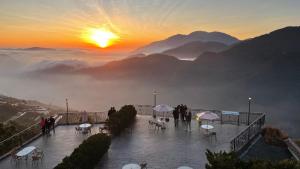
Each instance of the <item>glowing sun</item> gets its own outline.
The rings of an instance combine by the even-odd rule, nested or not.
[[[91,43],[98,46],[102,48],[105,48],[110,46],[114,44],[119,38],[120,37],[116,34],[107,29],[103,28],[89,28],[91,29],[87,29],[87,30],[83,35],[83,39],[89,43]]]

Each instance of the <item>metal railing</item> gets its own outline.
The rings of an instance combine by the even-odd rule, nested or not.
[[[84,113],[80,112],[80,113],[75,112],[73,113],[67,113],[69,114],[63,113],[58,114],[62,116],[62,117],[59,123],[59,124],[63,125],[68,124],[79,124],[84,122],[83,119]],[[107,112],[87,112],[87,121],[94,124],[99,123],[104,123],[107,118]]]
[[[16,133],[9,137],[3,140],[1,140],[0,145],[0,157],[1,159],[4,154],[4,156],[12,150],[12,149],[21,147],[22,145],[26,144],[41,135],[40,123],[39,122],[32,125],[17,133]],[[62,117],[63,116],[54,116],[54,117],[56,120],[56,126]]]
[[[297,161],[300,161],[300,147],[291,139],[289,138],[285,140],[286,146],[287,144],[288,149],[293,156]]]
[[[230,143],[231,145],[231,150],[235,152],[238,152],[251,142],[251,140],[252,140],[261,132],[262,128],[262,127],[265,123],[265,114],[263,114],[260,116],[255,120],[235,137],[235,139],[234,137]]]
[[[36,123],[25,129],[5,139],[0,142],[0,157],[6,153],[7,153],[13,149],[13,148],[17,148],[21,146],[28,140],[32,138],[40,133],[40,130],[39,123]]]
[[[195,117],[197,113],[205,111],[210,111],[216,113],[219,117],[223,117],[214,121],[221,121],[222,124],[234,124],[238,125],[240,124],[247,125],[248,123],[248,112],[239,112],[239,116],[226,115],[222,115],[222,111],[218,110],[199,109],[192,109],[192,115]],[[139,115],[152,115],[152,110],[153,106],[151,105],[135,105],[136,110]],[[250,115],[250,120],[249,118],[250,123],[251,123],[260,117],[263,113],[251,112]],[[156,114],[159,118],[160,116],[169,117],[173,117],[173,116],[172,112],[166,113],[162,113],[156,112]]]

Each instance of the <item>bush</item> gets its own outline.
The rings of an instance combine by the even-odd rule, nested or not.
[[[110,114],[107,125],[108,125],[109,128],[111,133],[115,135],[119,135],[122,131],[128,127],[134,122],[137,112],[134,106],[130,105],[125,105],[118,111]]]
[[[235,169],[237,165],[238,166],[241,166],[242,164],[242,163],[239,159],[236,154],[232,152],[230,153],[222,152],[222,151],[218,153],[214,153],[208,150],[207,150],[206,154],[208,162],[210,163],[206,164],[206,169]]]
[[[111,139],[108,135],[100,133],[101,134],[96,134],[90,137],[84,141],[83,142],[78,148],[76,148],[70,156],[66,156],[61,163],[56,166],[55,169],[93,169],[98,162],[99,162],[103,155],[107,152],[109,148],[111,143]]]
[[[288,160],[290,159],[275,162],[260,160],[244,161],[240,160],[236,154],[232,152],[228,153],[225,152],[213,153],[211,151],[207,150],[206,154],[208,162],[208,164],[206,164],[206,169],[300,169],[300,163],[294,160]]]
[[[288,138],[288,135],[284,133],[280,130],[276,128],[270,127],[266,127],[262,129],[262,136],[264,137],[264,141],[268,144],[274,145],[277,146],[286,146],[285,142],[283,141]]]

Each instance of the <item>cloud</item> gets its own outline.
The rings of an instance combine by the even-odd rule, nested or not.
[[[86,67],[88,67],[88,65],[86,62],[77,60],[45,60],[43,61],[42,61],[32,65],[30,65],[27,67],[26,67],[24,71],[28,73],[44,73],[51,74],[64,73],[68,73]]]

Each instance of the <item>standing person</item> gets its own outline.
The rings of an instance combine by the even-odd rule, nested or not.
[[[186,129],[190,131],[191,131],[191,125],[192,115],[191,111],[189,111],[186,116]]]
[[[108,111],[108,120],[115,112],[116,114],[116,111],[114,107],[110,107],[112,108]]]
[[[50,119],[48,118],[46,118],[45,122],[45,126],[46,134],[49,134],[50,132]]]
[[[181,112],[180,105],[176,105],[178,106],[176,107],[181,121],[183,120],[181,114]]]
[[[181,116],[181,120],[184,121],[185,121],[185,114],[184,107],[181,103],[180,107],[180,111],[179,109]]]
[[[50,116],[50,125],[51,123],[50,128],[52,127],[53,131],[54,134],[55,132],[55,120],[53,116]]]
[[[45,121],[44,117],[41,117],[40,124],[40,125],[42,132],[43,136],[45,133]]]
[[[175,113],[176,117],[176,124],[178,127],[179,119],[179,110],[177,109],[176,113],[175,111],[176,115]]]
[[[176,107],[173,112],[173,114],[175,126],[176,128],[178,126],[179,112],[177,107]]]

